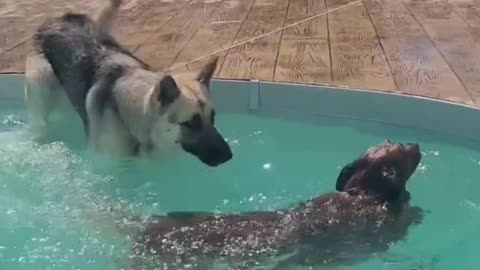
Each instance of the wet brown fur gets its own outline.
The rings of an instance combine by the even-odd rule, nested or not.
[[[311,265],[341,263],[351,263],[377,252],[386,251],[391,244],[405,238],[409,228],[421,222],[424,213],[420,208],[409,206],[410,193],[406,190],[406,182],[418,166],[421,156],[418,145],[398,145],[387,143],[369,150],[357,160],[344,167],[337,180],[337,193],[321,195],[297,207],[273,212],[251,212],[227,215],[216,215],[212,213],[186,212],[170,213],[164,216],[154,216],[148,221],[135,246],[135,250],[138,258],[150,258],[156,267],[172,267],[176,269],[195,266],[200,269],[207,269],[211,259],[229,264],[235,268],[252,267],[268,257],[278,257],[275,269],[293,265]],[[137,261],[136,269],[141,269],[144,264]]]

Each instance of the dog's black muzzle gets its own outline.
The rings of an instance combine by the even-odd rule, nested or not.
[[[208,125],[203,129],[201,133],[188,136],[191,137],[181,142],[181,146],[185,151],[190,153],[200,159],[204,163],[209,166],[215,167],[224,163],[230,160],[233,156],[230,146],[228,144],[218,131],[213,125]]]

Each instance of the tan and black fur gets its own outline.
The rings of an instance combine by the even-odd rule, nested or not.
[[[73,108],[82,121],[90,143],[96,150],[118,156],[127,156],[153,152],[161,153],[172,146],[177,146],[199,158],[204,163],[210,166],[217,166],[231,159],[232,155],[230,147],[214,125],[215,111],[209,97],[210,81],[215,70],[218,58],[214,58],[197,73],[177,74],[159,74],[151,70],[148,65],[120,45],[109,33],[120,6],[120,0],[110,0],[94,21],[85,14],[68,13],[56,18],[49,19],[38,28],[34,35],[33,52],[27,59],[26,76],[26,101],[31,112],[33,124],[40,128],[48,124],[51,111],[61,106]]]

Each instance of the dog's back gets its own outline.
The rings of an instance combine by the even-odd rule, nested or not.
[[[103,66],[108,65],[108,58],[116,54],[123,55],[129,65],[137,66],[147,68],[147,65],[135,57],[127,50],[117,43],[113,37],[102,29],[90,18],[87,15],[81,14],[68,13],[60,17],[52,19],[47,21],[39,27],[34,36],[34,50],[39,54],[44,57],[50,66],[56,78],[62,86],[66,93],[70,101],[85,123],[87,117],[85,109],[85,102],[88,90],[92,87],[97,77],[101,75]]]
[[[245,266],[271,256],[279,257],[277,264],[288,266],[294,264],[304,265],[350,263],[363,259],[374,253],[386,251],[390,245],[404,238],[409,228],[421,218],[421,209],[414,207],[408,207],[397,213],[372,199],[338,193],[319,197],[294,209],[286,209],[276,212],[251,212],[229,215],[217,216],[212,213],[171,213],[165,216],[154,216],[147,224],[136,245],[137,255],[145,256],[151,252],[157,256],[161,256],[164,262],[168,262],[170,257],[180,257],[187,261],[190,257],[209,256],[240,262]]]

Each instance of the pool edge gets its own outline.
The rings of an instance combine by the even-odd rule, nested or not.
[[[480,132],[480,108],[466,104],[409,94],[398,93],[311,84],[249,80],[225,79],[213,79],[212,84],[212,99],[217,110],[238,113],[256,113],[265,115],[304,121],[317,122],[321,116],[340,118],[356,121],[363,120],[405,127],[421,129],[445,134],[458,136],[471,140],[480,141],[477,137]],[[0,74],[0,79],[6,79],[7,83],[0,83],[0,90],[4,89],[5,87],[19,89],[14,91],[0,91],[0,101],[0,105],[24,105],[24,95],[23,86],[24,74],[18,73],[14,74]]]

